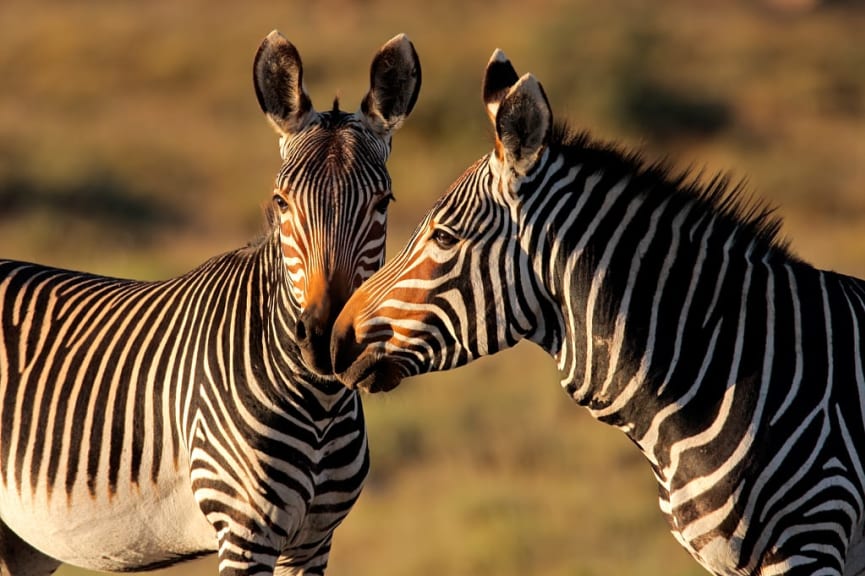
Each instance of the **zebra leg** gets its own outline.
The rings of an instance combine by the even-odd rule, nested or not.
[[[22,539],[0,520],[0,576],[47,576],[54,573],[62,563],[39,552]]]
[[[278,555],[277,551],[263,541],[261,537],[254,535],[248,530],[227,528],[218,531],[218,542],[219,576],[270,576],[274,574],[275,564]]]
[[[302,562],[300,562],[283,554],[277,559],[276,568],[274,572],[274,576],[324,576],[329,558],[332,538],[332,534],[318,546],[313,555]]]

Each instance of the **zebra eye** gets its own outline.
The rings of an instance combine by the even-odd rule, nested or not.
[[[273,202],[279,211],[283,212],[287,211],[289,207],[288,204],[282,196],[278,194],[274,194],[273,198]]]
[[[432,233],[431,238],[441,249],[449,249],[456,245],[459,240],[455,235],[443,229],[439,228]]]
[[[388,192],[388,193],[378,200],[373,209],[381,214],[385,214],[390,203],[395,200],[393,194]]]

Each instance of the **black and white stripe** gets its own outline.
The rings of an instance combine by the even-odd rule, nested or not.
[[[497,150],[470,168],[428,214],[402,253],[364,284],[347,303],[334,328],[332,355],[345,383],[385,391],[407,376],[452,368],[513,345],[520,338],[532,339],[557,359],[563,388],[597,419],[623,430],[645,454],[658,481],[661,509],[679,542],[708,570],[716,574],[865,574],[865,551],[862,546],[865,468],[859,454],[865,439],[865,341],[865,281],[816,269],[794,257],[777,237],[779,222],[764,208],[743,203],[740,191],[720,178],[703,187],[555,124],[542,88],[530,74],[519,79],[500,51],[488,65],[485,92],[497,132]]]
[[[410,111],[420,85],[419,65],[412,45],[403,34],[384,45],[373,62],[368,106],[355,115],[338,110],[316,113],[303,87],[301,62],[295,48],[275,31],[264,40],[255,61],[255,85],[261,106],[279,132],[284,163],[277,179],[270,231],[254,245],[221,255],[179,278],[154,282],[115,279],[20,262],[0,261],[0,572],[5,576],[50,574],[63,562],[101,571],[137,571],[157,568],[218,550],[221,574],[324,574],[334,529],[343,520],[360,493],[369,466],[366,434],[360,398],[306,357],[330,356],[315,350],[319,331],[329,345],[329,325],[349,293],[383,261],[390,180],[385,167],[392,133]],[[336,310],[328,314],[311,313],[324,304]]]

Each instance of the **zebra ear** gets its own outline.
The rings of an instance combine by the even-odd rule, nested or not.
[[[400,127],[405,118],[410,114],[417,100],[422,80],[420,61],[413,45],[405,34],[399,34],[383,45],[374,58],[370,70],[370,89],[361,103],[360,115],[373,131],[385,138]]]
[[[483,98],[490,120],[494,125],[499,106],[509,89],[517,82],[519,78],[515,70],[502,50],[496,48],[486,67],[483,83]]]
[[[496,115],[495,124],[497,138],[496,149],[506,164],[519,176],[524,176],[534,165],[548,141],[552,123],[552,112],[543,88],[533,75],[527,73],[513,85],[499,104]]]
[[[300,56],[296,48],[277,30],[273,30],[262,42],[255,56],[253,68],[253,78],[256,95],[261,108],[275,128],[283,136],[289,136],[302,130],[309,122],[315,113],[311,100],[303,84],[303,68]]]

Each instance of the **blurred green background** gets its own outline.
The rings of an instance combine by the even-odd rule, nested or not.
[[[778,206],[795,253],[819,266],[865,277],[865,7],[854,1],[779,0],[728,2],[701,0],[629,0],[421,1],[228,2],[223,0],[31,2],[5,0],[0,6],[0,256],[137,278],[164,278],[186,271],[212,255],[241,245],[263,230],[262,205],[267,202],[279,162],[276,139],[258,109],[251,83],[251,62],[260,39],[277,27],[297,45],[305,62],[305,81],[318,108],[326,108],[338,92],[346,109],[354,109],[367,89],[369,63],[378,46],[400,31],[410,35],[423,63],[423,86],[415,112],[395,138],[390,167],[398,200],[391,212],[390,253],[403,242],[425,210],[462,170],[491,147],[491,133],[480,99],[481,72],[494,47],[502,47],[521,73],[531,71],[542,81],[556,112],[599,136],[644,149],[649,159],[667,158],[708,175],[722,170],[747,179],[754,194]],[[657,510],[655,484],[648,466],[620,433],[592,421],[560,392],[552,361],[530,345],[453,372],[414,380],[387,396],[365,397],[374,466],[361,500],[336,534],[329,575],[584,575],[630,573],[685,576],[703,573],[669,534]],[[215,560],[207,559],[173,569],[164,574],[216,574]],[[63,576],[85,574],[65,567]]]

